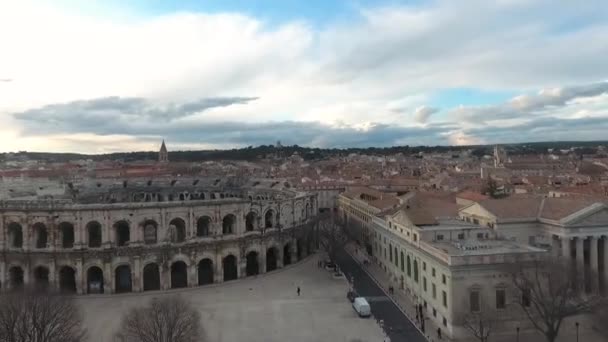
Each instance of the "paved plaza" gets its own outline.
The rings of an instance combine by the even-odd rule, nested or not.
[[[279,341],[301,342],[320,341],[370,342],[383,341],[383,333],[374,318],[362,319],[356,315],[346,297],[347,283],[341,279],[333,279],[330,273],[317,267],[317,256],[312,256],[300,264],[255,278],[249,278],[222,284],[181,290],[125,295],[87,296],[78,297],[77,302],[82,308],[90,342],[113,341],[112,336],[119,326],[123,314],[132,306],[145,304],[153,297],[178,294],[184,297],[200,310],[207,341],[217,342],[252,341],[266,342]],[[301,287],[302,292],[299,298],[296,292],[297,285]]]

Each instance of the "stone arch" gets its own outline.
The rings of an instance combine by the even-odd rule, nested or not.
[[[259,270],[258,253],[255,251],[251,251],[246,254],[246,276],[253,276],[259,274]]]
[[[265,228],[274,228],[275,226],[275,213],[273,209],[268,209],[265,214],[264,216]]]
[[[222,234],[225,235],[234,234],[235,232],[236,221],[236,217],[232,214],[229,214],[225,215],[222,221]]]
[[[143,227],[144,243],[148,245],[152,244],[156,244],[158,241],[158,223],[153,220],[149,219],[144,221],[142,225]]]
[[[197,221],[197,237],[206,237],[210,235],[211,228],[211,224],[212,220],[209,216],[201,216]]]
[[[143,269],[143,291],[160,290],[160,273],[158,263],[152,262],[145,265]]]
[[[181,243],[185,241],[186,237],[186,224],[184,220],[178,217],[173,219],[169,222],[170,232],[171,242],[177,243]]]
[[[102,241],[102,228],[100,223],[96,221],[89,221],[86,226],[88,239],[88,247],[91,248],[97,248],[101,247]]]
[[[188,286],[188,268],[186,262],[179,260],[171,264],[171,289],[178,288],[183,288]]]
[[[87,293],[91,294],[94,293],[104,293],[104,276],[103,272],[101,268],[97,266],[92,266],[87,269]]]
[[[23,287],[24,283],[24,274],[23,269],[19,266],[13,266],[9,268],[9,288],[12,289],[19,289]]]
[[[22,227],[19,223],[15,222],[11,222],[8,226],[8,234],[9,238],[10,246],[14,248],[22,248],[23,246],[23,231]]]
[[[114,227],[116,236],[116,245],[120,247],[121,246],[126,246],[129,244],[131,236],[130,235],[130,227],[129,223],[125,220],[121,220],[114,223]]]
[[[254,231],[257,225],[257,213],[254,211],[250,211],[246,216],[245,220],[246,222],[246,230],[247,232]]]
[[[129,264],[124,264],[115,268],[115,292],[119,293],[132,292],[132,281],[131,268]]]
[[[198,285],[202,285],[213,284],[214,280],[213,261],[209,258],[205,258],[200,260],[197,267],[198,275]]]
[[[76,293],[76,272],[74,268],[67,266],[62,266],[59,270],[59,288],[61,292],[68,293]]]
[[[291,245],[290,243],[286,243],[284,246],[283,251],[283,262],[284,266],[288,265],[292,263],[291,256]]]
[[[48,267],[44,266],[38,266],[34,268],[33,277],[35,286],[38,288],[46,289],[49,285],[49,271]]]
[[[222,262],[224,278],[224,281],[228,281],[237,279],[238,277],[237,266],[237,259],[234,255],[230,254],[223,258]]]
[[[47,248],[48,240],[48,232],[47,228],[45,224],[41,222],[37,222],[32,227],[34,232],[35,240],[35,248],[40,249],[42,249]]]
[[[278,267],[278,251],[276,247],[271,247],[267,249],[266,254],[266,272],[269,272],[277,269]]]
[[[74,236],[74,226],[72,223],[68,222],[61,222],[58,226],[60,232],[61,238],[61,247],[64,248],[73,248],[75,239]]]

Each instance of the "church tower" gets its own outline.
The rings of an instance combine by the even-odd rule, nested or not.
[[[159,162],[163,163],[167,163],[169,161],[168,156],[168,152],[163,139],[160,149],[159,154]]]

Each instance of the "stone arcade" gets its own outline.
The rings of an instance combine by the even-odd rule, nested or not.
[[[266,189],[259,186],[223,189],[214,182],[155,180],[136,183],[128,182],[107,184],[69,185],[71,198],[34,201],[8,201],[0,203],[0,287],[4,290],[26,285],[47,286],[78,294],[135,292],[190,287],[232,280],[271,271],[300,260],[313,250],[315,242],[314,228],[317,221],[317,200],[315,195],[289,190]]]

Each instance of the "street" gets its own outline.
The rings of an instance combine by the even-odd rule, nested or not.
[[[343,250],[338,253],[337,262],[341,269],[345,274],[348,280],[354,278],[354,286],[359,296],[365,297],[371,306],[373,317],[378,320],[383,320],[384,324],[384,330],[390,338],[391,342],[427,342],[425,338],[416,328],[403,313],[390,299],[387,295],[361,267],[350,255]]]

